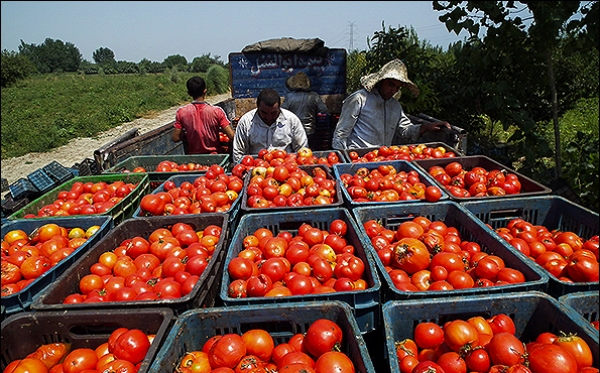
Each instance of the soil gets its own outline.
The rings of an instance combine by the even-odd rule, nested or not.
[[[138,128],[140,135],[174,121],[176,111],[181,106],[175,106],[168,109],[121,125],[91,138],[77,138],[72,140],[67,144],[49,152],[39,153],[32,153],[19,157],[2,160],[1,165],[1,177],[7,179],[8,185],[23,177],[25,178],[34,171],[45,166],[53,161],[56,161],[65,167],[70,167],[82,161],[86,158],[94,159],[94,151],[122,135],[131,129]],[[223,101],[231,97],[231,93],[225,93],[220,95],[207,97],[206,102],[213,104]]]

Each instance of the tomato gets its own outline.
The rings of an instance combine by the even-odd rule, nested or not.
[[[260,274],[258,275],[254,275],[248,278],[246,287],[247,297],[260,297],[264,296],[267,292],[271,290],[273,286],[273,282],[270,277],[264,274]]]
[[[208,353],[210,365],[213,369],[220,367],[226,367],[234,369],[244,356],[246,355],[247,349],[243,339],[240,335],[233,333],[227,333],[213,343]]]
[[[467,373],[467,365],[465,361],[458,353],[453,351],[443,353],[437,360],[436,363],[446,372],[463,373]]]
[[[567,351],[576,359],[578,368],[579,369],[586,367],[591,367],[593,363],[593,356],[590,348],[588,344],[581,337],[574,335],[568,335],[564,336],[560,336],[553,341],[553,344],[557,345],[561,347]]]
[[[274,341],[270,334],[266,331],[262,329],[251,329],[243,334],[242,337],[247,349],[246,353],[250,355],[254,355],[264,362],[268,362],[271,358],[273,352],[274,346]]]
[[[334,322],[328,319],[320,318],[313,322],[306,331],[304,345],[306,345],[307,350],[311,356],[318,359],[322,355],[327,352],[332,351],[341,347],[343,335],[341,328]]]
[[[119,334],[113,344],[112,348],[109,340],[109,349],[114,353],[117,358],[127,360],[134,364],[141,362],[145,357],[150,347],[150,342],[146,333],[138,329],[129,329],[131,330],[126,330]]]
[[[502,332],[500,333],[494,334],[489,342],[485,347],[490,357],[492,364],[497,365],[509,365],[507,366],[524,363],[525,351],[523,343],[513,334],[506,332]]]
[[[335,351],[330,351],[322,354],[317,360],[315,364],[315,371],[320,372],[346,372],[350,373],[355,371],[354,365],[351,359],[345,354],[341,352]]]
[[[438,364],[432,361],[422,361],[413,369],[412,373],[447,373]]]
[[[424,244],[416,238],[401,238],[393,247],[393,251],[392,262],[397,268],[405,271],[410,274],[412,274],[416,272],[427,268],[430,262],[429,252]]]
[[[501,313],[493,316],[487,320],[491,327],[494,334],[504,332],[508,332],[514,335],[516,332],[516,327],[511,317],[506,314]]]
[[[346,253],[347,254],[341,254],[337,259],[337,263],[334,270],[334,274],[337,278],[346,277],[350,278],[352,281],[356,281],[362,277],[365,269],[365,265],[361,259],[355,255]]]
[[[442,193],[440,188],[436,186],[431,185],[431,186],[426,187],[424,196],[426,201],[430,202],[434,202],[440,200],[442,196]]]
[[[473,371],[486,372],[490,369],[491,365],[490,357],[484,348],[476,348],[467,352],[465,357],[465,361],[469,370]]]
[[[432,348],[434,349],[440,346],[444,341],[444,331],[440,326],[433,322],[420,322],[415,328],[413,332],[414,338],[415,343],[421,348]]]
[[[477,343],[479,338],[479,334],[475,328],[466,321],[458,319],[448,322],[444,327],[444,339],[449,348],[453,351],[458,352],[460,348],[468,344],[475,346]]]
[[[537,344],[528,349],[528,353],[529,367],[532,373],[545,373],[549,372],[564,373],[577,373],[577,360],[570,353],[560,346],[553,344]]]
[[[95,350],[88,348],[79,348],[70,352],[65,358],[63,362],[64,372],[69,373],[81,372],[87,369],[95,369],[97,364],[98,360]]]
[[[419,224],[413,221],[407,221],[400,224],[397,229],[396,234],[396,240],[400,240],[403,238],[419,238],[424,232],[424,228]]]
[[[569,259],[568,263],[566,267],[567,272],[572,279],[576,282],[597,282],[599,278],[599,265],[598,261],[594,258],[586,257],[585,256],[575,257],[573,254]]]

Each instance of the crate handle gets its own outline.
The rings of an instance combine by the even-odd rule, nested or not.
[[[521,208],[515,208],[513,209],[507,209],[491,211],[490,214],[490,220],[510,220],[514,218],[521,218],[523,215],[523,209]]]

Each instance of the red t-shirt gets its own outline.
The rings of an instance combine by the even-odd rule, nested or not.
[[[230,123],[224,111],[221,107],[211,105],[204,102],[193,102],[178,109],[176,113],[176,120],[173,127],[184,130],[188,145],[187,154],[203,154],[218,153],[222,151],[219,136],[220,129],[227,127]]]

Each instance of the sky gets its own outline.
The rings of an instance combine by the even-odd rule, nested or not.
[[[101,1],[1,1],[1,50],[17,51],[21,40],[27,44],[41,45],[47,37],[77,46],[85,60],[93,62],[92,53],[103,46],[112,50],[119,61],[139,62],[143,59],[160,62],[170,55],[182,55],[190,62],[196,57],[209,54],[227,63],[229,54],[239,52],[247,45],[265,40],[285,37],[298,38],[321,38],[329,48],[367,50],[367,37],[372,37],[375,32],[391,27],[413,27],[419,39],[428,41],[432,45],[447,49],[448,45],[467,37],[464,32],[459,35],[449,32],[437,18],[444,13],[433,10],[432,1],[343,1],[273,1],[240,2],[234,1],[163,1]]]

